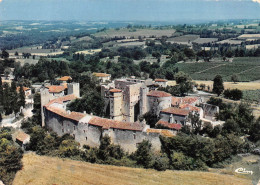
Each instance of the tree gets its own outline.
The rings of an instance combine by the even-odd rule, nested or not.
[[[152,166],[152,154],[151,147],[152,147],[151,143],[147,140],[143,140],[138,146],[136,152],[134,154],[135,159],[136,159],[138,165],[142,165],[144,168],[148,168]]]
[[[260,116],[251,127],[250,129],[250,133],[249,131],[250,136],[249,138],[250,140],[255,142],[260,141]]]
[[[219,75],[218,75],[214,78],[213,83],[214,81],[213,86],[213,92],[217,94],[218,96],[223,92],[224,88],[222,77]]]
[[[1,57],[7,59],[5,58],[9,58],[9,54],[6,50],[2,50],[2,52]]]
[[[185,95],[187,93],[192,90],[192,80],[190,76],[182,72],[178,72],[175,76],[175,78],[177,85],[179,91],[181,96]]]
[[[201,131],[202,125],[202,121],[200,119],[199,113],[195,112],[196,113],[191,113],[189,114],[189,118],[191,122],[192,127],[195,134],[197,134]]]
[[[234,74],[234,75],[231,76],[231,81],[233,81],[235,83],[239,81],[238,76]]]
[[[19,107],[24,107],[25,105],[25,93],[22,85],[20,85],[19,88],[19,98],[18,103]]]

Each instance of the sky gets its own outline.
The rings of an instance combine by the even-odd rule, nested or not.
[[[183,21],[210,20],[243,19],[260,19],[260,0],[0,0],[0,21],[3,20],[75,20],[98,21]]]

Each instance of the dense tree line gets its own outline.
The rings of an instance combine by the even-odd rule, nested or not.
[[[31,65],[27,63],[23,66],[20,66],[18,63],[15,67],[14,74],[17,80],[18,79],[24,77],[24,78],[32,80],[34,82],[42,82],[46,80],[53,80],[57,77],[62,76],[69,75],[70,72],[68,64],[66,62],[53,60],[54,61],[50,61],[46,59],[40,59],[38,63],[34,65],[34,64]]]

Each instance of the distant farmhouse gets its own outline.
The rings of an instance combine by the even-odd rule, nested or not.
[[[188,114],[197,112],[204,121],[210,122],[214,122],[214,116],[218,109],[204,103],[200,97],[186,97],[182,98],[172,97],[172,95],[163,91],[154,90],[156,82],[150,79],[145,80],[141,80],[133,78],[124,78],[115,80],[111,83],[101,86],[101,93],[105,101],[105,105],[104,110],[109,110],[110,115],[110,119],[103,118],[90,114],[66,111],[66,107],[68,103],[80,97],[79,90],[79,83],[67,83],[67,88],[63,85],[45,87],[41,89],[42,117],[42,125],[55,132],[60,136],[67,133],[71,135],[82,145],[88,145],[94,147],[99,146],[101,137],[107,134],[111,139],[111,143],[118,144],[126,151],[133,152],[137,149],[138,144],[145,139],[149,140],[152,144],[153,149],[159,151],[161,147],[159,136],[172,137],[181,129],[183,125],[189,124]],[[160,118],[156,125],[163,126],[163,129],[155,129],[146,124],[145,120],[140,121],[139,117],[149,112],[156,115]],[[60,80],[62,84],[64,82]]]

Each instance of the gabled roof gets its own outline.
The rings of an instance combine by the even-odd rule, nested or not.
[[[93,73],[94,76],[99,77],[107,77],[112,76],[110,74],[102,73]]]
[[[167,80],[165,79],[155,79],[155,82],[167,82]]]
[[[92,117],[88,123],[92,125],[99,126],[103,128],[104,129],[114,128],[116,129],[127,130],[142,131],[144,127],[143,124],[142,124],[138,122],[127,122],[117,121],[110,119],[103,118],[97,117]]]
[[[53,86],[46,87],[48,88],[50,93],[59,93],[65,90],[66,89],[65,86],[60,85],[62,86],[51,85]]]
[[[155,91],[150,91],[147,95],[147,96],[158,97],[169,97],[172,95],[163,91],[157,91],[153,90]]]
[[[170,129],[179,130],[183,127],[182,126],[181,124],[172,123],[166,122],[168,121],[159,120],[156,124],[156,125],[160,125],[170,128]]]
[[[189,110],[176,108],[174,107],[171,107],[164,109],[160,112],[171,114],[177,115],[186,116],[189,114]]]
[[[58,79],[60,81],[66,81],[71,80],[73,79],[69,76],[64,76]]]

